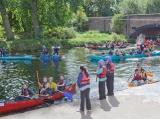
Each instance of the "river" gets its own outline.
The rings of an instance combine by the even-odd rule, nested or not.
[[[97,86],[98,84],[95,79],[96,78],[95,73],[95,72],[97,65],[88,61],[87,56],[95,53],[95,51],[84,48],[72,48],[74,49],[67,50],[63,50],[63,51],[65,58],[60,61],[59,64],[55,64],[51,62],[47,64],[44,64],[40,62],[41,61],[37,59],[30,61],[8,61],[7,63],[1,62],[0,65],[0,100],[11,100],[20,93],[22,85],[25,80],[29,81],[30,86],[33,91],[36,92],[37,90],[37,82],[36,71],[38,71],[40,80],[45,76],[50,77],[51,75],[56,83],[58,79],[60,74],[64,74],[66,79],[68,83],[72,83],[76,81],[79,71],[79,66],[83,65],[86,66],[91,78],[91,97],[97,97],[98,95],[98,88]],[[114,84],[115,88],[115,92],[118,91],[122,90],[127,89],[127,81],[129,77],[130,77],[134,70],[138,61],[137,59],[132,59],[134,60],[127,61],[124,63],[116,63],[115,80]],[[156,57],[155,59],[153,58],[149,58],[142,61],[142,66],[147,70],[153,71],[154,75],[154,80],[158,80],[160,76],[160,71],[159,73],[160,65],[160,57]],[[78,99],[78,95],[74,97]]]

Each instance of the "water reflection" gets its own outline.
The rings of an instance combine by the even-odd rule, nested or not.
[[[14,62],[0,63],[0,99],[2,100],[11,99],[18,94],[21,88],[21,86],[24,80],[28,80],[31,87],[31,88],[36,90],[37,88],[36,71],[39,71],[39,75],[40,79],[44,77],[45,76],[50,77],[51,75],[56,83],[59,78],[59,74],[64,74],[66,79],[70,82],[76,82],[79,71],[79,66],[82,65],[86,66],[90,75],[91,79],[91,96],[98,97],[98,89],[97,82],[95,82],[95,73],[97,65],[88,61],[87,56],[94,53],[96,51],[91,51],[87,49],[81,48],[76,48],[68,50],[64,50],[65,58],[63,59],[59,62],[58,63],[50,62],[48,64],[44,64],[42,63],[38,60],[34,60],[27,63],[21,62]],[[116,63],[115,80],[114,86],[116,91],[120,90],[128,88],[127,87],[127,81],[129,77],[133,72],[136,66],[137,60],[131,60],[133,61],[128,61],[124,63]],[[144,69],[148,70],[149,69],[154,72],[154,80],[159,80],[160,74],[159,67],[160,69],[160,59],[158,56],[157,60],[154,59],[144,60],[142,64],[144,68]],[[75,96],[76,97],[79,95]]]

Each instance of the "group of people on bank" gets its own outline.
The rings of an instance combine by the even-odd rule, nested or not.
[[[4,48],[0,48],[0,57],[4,57],[7,56],[8,52],[6,48],[2,47]]]
[[[105,87],[107,87],[107,96],[113,96],[114,94],[114,76],[115,66],[112,62],[111,58],[110,57],[106,57],[105,62],[104,60],[100,60],[98,63],[98,67],[96,71],[96,81],[98,80],[99,97],[99,101],[100,100],[106,99],[106,91]],[[89,96],[90,88],[90,79],[89,74],[84,66],[81,66],[80,68],[80,72],[78,76],[77,85],[79,87],[80,91],[81,100],[80,107],[80,111],[84,112],[84,108],[85,104],[83,103],[86,103],[86,106],[87,110],[91,110],[91,105]]]

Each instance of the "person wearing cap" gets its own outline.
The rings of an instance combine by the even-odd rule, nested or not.
[[[106,70],[105,64],[103,63],[105,63],[104,60],[100,60],[98,63],[98,67],[96,71],[97,76],[99,83],[98,88],[99,86],[99,100],[101,100],[106,99],[105,88],[106,74],[107,71]]]
[[[107,77],[106,82],[106,84],[108,92],[108,94],[106,95],[111,96],[115,95],[114,94],[114,77],[115,65],[113,64],[110,56],[106,56],[105,59],[105,65],[107,70],[106,79]]]

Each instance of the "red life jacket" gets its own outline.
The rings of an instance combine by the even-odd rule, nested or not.
[[[105,78],[106,76],[107,71],[106,67],[103,67],[103,72],[97,76],[100,78]]]
[[[108,63],[110,64],[106,65],[106,68],[107,72],[111,73],[115,73],[114,72],[115,67],[113,63]]]
[[[134,80],[142,80],[142,79],[141,75],[137,74],[134,75]]]
[[[90,79],[88,75],[88,77],[84,74],[86,73],[82,73],[82,77],[83,76],[81,81],[79,82],[84,85],[85,84],[89,84],[90,83]]]
[[[28,96],[29,94],[27,87],[26,89],[22,89],[22,93],[20,93],[24,96]]]

